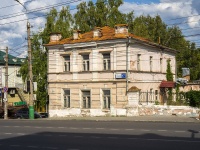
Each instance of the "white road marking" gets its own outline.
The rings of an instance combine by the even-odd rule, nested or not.
[[[92,128],[90,128],[83,128],[81,129],[88,130]]]
[[[45,127],[48,128],[54,128],[52,127]]]
[[[133,129],[126,129],[124,130],[130,131],[131,130],[135,130]]]
[[[21,127],[19,126],[12,126],[15,127]]]
[[[97,128],[95,129],[102,130],[106,128],[104,128]]]
[[[174,132],[178,132],[180,133],[183,132],[182,133],[186,131],[174,131]]]
[[[57,127],[60,128],[66,128],[64,127]]]
[[[13,133],[6,133],[4,134],[10,135]]]
[[[168,130],[158,130],[156,131],[162,132],[166,132]]]

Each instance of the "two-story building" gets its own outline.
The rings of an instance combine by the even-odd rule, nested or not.
[[[8,101],[8,105],[10,106],[14,106],[14,103],[18,102],[25,101],[25,98],[29,98],[24,96],[25,94],[23,93],[24,85],[22,78],[19,72],[21,65],[25,60],[24,58],[19,58],[8,54],[8,85],[7,90],[8,96],[7,94]],[[0,90],[0,106],[3,105],[4,92],[5,84],[5,75],[6,69],[5,65],[6,63],[5,58],[6,54],[4,51],[0,51]]]
[[[120,25],[117,25],[113,28],[107,26],[100,28],[96,28],[92,31],[82,34],[77,30],[73,32],[73,37],[61,40],[61,34],[57,33],[51,34],[49,43],[45,45],[48,49],[48,82],[49,104],[49,117],[86,116],[125,116],[129,113],[129,117],[135,113],[127,112],[127,108],[137,105],[142,98],[146,96],[147,93],[154,93],[152,100],[153,102],[157,101],[161,103],[165,103],[165,100],[162,96],[162,88],[167,87],[174,87],[173,83],[161,82],[166,79],[167,61],[170,61],[171,69],[175,79],[176,69],[176,61],[175,57],[176,51],[167,47],[151,42],[148,40],[137,36],[128,32],[128,27],[125,23]],[[147,97],[143,100],[146,102]]]

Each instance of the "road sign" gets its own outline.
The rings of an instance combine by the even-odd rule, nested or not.
[[[115,76],[116,79],[125,79],[126,77],[126,73],[116,73]]]
[[[4,87],[4,92],[7,92],[8,90],[8,88],[6,87]]]

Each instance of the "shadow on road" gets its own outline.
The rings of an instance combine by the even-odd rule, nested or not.
[[[0,149],[3,150],[61,150],[159,150],[173,150],[177,149],[184,150],[190,150],[188,149],[196,150],[200,148],[200,139],[195,137],[196,131],[188,130],[191,134],[191,138],[166,137],[155,134],[131,135],[106,134],[92,133],[73,133],[51,132],[44,132],[33,134],[5,139],[0,140]]]

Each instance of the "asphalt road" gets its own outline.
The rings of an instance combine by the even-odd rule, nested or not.
[[[175,149],[186,150],[190,149],[193,150],[200,149],[200,123],[178,123],[168,122],[170,123],[162,122],[142,122],[110,121],[85,121],[63,120],[0,120],[0,150],[134,150],[132,149],[139,150],[155,150],[159,149],[166,150],[171,150]]]

